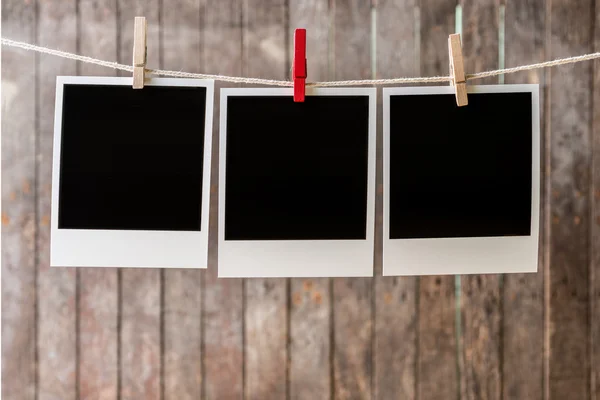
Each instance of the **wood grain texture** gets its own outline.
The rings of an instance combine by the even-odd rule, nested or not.
[[[305,399],[328,398],[330,394],[331,383],[330,346],[330,321],[331,311],[330,288],[328,279],[292,279],[291,286],[292,302],[290,312],[290,398],[295,399]]]
[[[417,344],[416,279],[401,277],[377,277],[375,289],[376,302],[374,350],[374,397],[378,399],[403,398],[416,398],[417,370]]]
[[[79,302],[79,383],[79,399],[117,399],[118,365],[118,282],[116,270],[95,268],[80,271],[79,289],[80,293]]]
[[[194,270],[177,270],[165,270],[164,283],[164,320],[163,324],[164,346],[163,370],[164,388],[163,399],[199,399],[202,392],[202,383],[201,300],[201,286],[200,271]]]
[[[501,352],[502,340],[501,331],[502,299],[500,291],[501,278],[497,275],[468,275],[462,277],[461,304],[463,355],[460,359],[462,395],[467,399],[499,399],[501,395]],[[481,71],[498,68],[498,2],[494,0],[467,0],[461,2],[463,9],[462,45],[466,72]],[[497,83],[497,78],[478,80],[475,84]]]
[[[370,79],[373,73],[371,62],[371,8],[374,3],[370,1],[354,0],[331,0],[332,12],[332,22],[334,26],[332,57],[332,79],[338,80],[349,79]]]
[[[550,349],[549,394],[551,399],[572,398],[588,399],[590,395],[590,351],[589,340],[590,328],[589,287],[590,265],[590,212],[591,112],[591,64],[576,64],[548,71],[551,77],[551,154],[552,226],[549,279],[550,287]],[[551,4],[551,58],[587,53],[591,50],[593,10],[591,1],[572,2],[563,0],[553,0]]]
[[[162,330],[163,338],[163,372],[164,386],[163,399],[200,399],[202,392],[202,311],[201,307],[202,291],[201,271],[189,269],[164,269],[164,294]],[[205,5],[203,0],[176,0],[161,3],[161,68],[200,72],[204,62],[203,32]],[[213,98],[208,98],[207,102],[212,102]]]
[[[145,81],[146,57],[146,50],[147,46],[146,44],[147,22],[145,17],[141,16],[134,18],[134,37],[133,60],[133,89],[143,89]]]
[[[120,324],[120,399],[159,399],[161,394],[161,274],[159,269],[134,268],[120,270],[121,279],[120,284],[121,317]],[[133,39],[133,24],[135,16],[145,16],[147,21],[147,60],[149,66],[159,65],[159,0],[129,2],[118,0],[120,39],[119,44],[119,62],[132,63]]]
[[[120,63],[131,65],[132,63],[133,47],[134,19],[137,15],[146,17],[147,25],[147,66],[151,68],[159,65],[160,48],[159,23],[159,0],[137,0],[133,1],[117,0],[118,18],[117,25],[119,33],[118,52],[118,59]],[[121,71],[119,75],[131,77],[132,73],[126,73]]]
[[[254,279],[246,281],[245,352],[245,372],[246,376],[245,387],[246,398],[255,399],[273,398],[274,399],[285,398],[286,394],[287,344],[287,301],[285,279]]]
[[[502,391],[504,399],[524,399],[539,400],[543,399],[544,363],[544,252],[546,248],[547,227],[545,222],[548,209],[547,205],[549,200],[546,195],[546,175],[542,172],[541,176],[540,245],[538,272],[534,274],[508,274],[504,275],[503,294],[503,342]],[[505,66],[512,66],[540,62],[546,59],[544,42],[545,24],[545,0],[530,0],[515,2],[506,2],[505,23]],[[524,73],[506,75],[505,80],[506,84],[529,83],[540,83],[540,108],[541,126],[540,133],[543,139],[544,127],[544,96],[545,70],[535,70]],[[542,138],[541,171],[546,171],[544,143]]]
[[[461,37],[463,49],[463,57],[465,64],[465,73],[470,73],[484,71],[498,68],[498,54],[499,2],[496,0],[460,0],[459,2],[462,7],[463,18],[462,33]],[[469,82],[472,84],[498,84],[498,77],[491,77]]]
[[[245,394],[247,399],[284,398],[287,392],[287,331],[288,315],[287,304],[288,298],[287,283],[285,279],[250,279],[245,282],[246,293],[245,326]],[[246,76],[283,79],[288,77],[288,53],[286,37],[288,26],[286,2],[282,0],[266,0],[258,4],[248,0],[244,0],[243,5],[244,26],[243,39],[243,72]]]
[[[68,400],[77,398],[77,334],[76,317],[77,313],[76,270],[72,268],[50,268],[50,223],[54,121],[54,112],[57,75],[73,75],[76,71],[76,62],[51,56],[40,55],[38,59],[39,83],[38,101],[39,107],[39,117],[36,158],[37,222],[38,292],[38,399],[59,399]],[[76,51],[76,39],[72,32],[76,30],[76,0],[49,0],[38,2],[38,43],[43,46],[71,51]]]
[[[468,105],[466,81],[460,34],[456,33],[449,36],[448,41],[450,64],[450,75],[453,81],[452,83],[455,92],[456,104],[460,107]]]
[[[78,24],[78,36],[79,40],[77,53],[96,58],[113,61],[117,60],[118,52],[118,43],[117,41],[119,28],[117,24],[117,4],[116,0],[78,0],[79,21]],[[115,71],[96,65],[84,63],[79,63],[78,68],[79,74],[87,76],[93,75],[100,76],[115,76]]]
[[[333,353],[334,371],[333,393],[335,399],[370,399],[372,395],[373,351],[372,345],[373,331],[373,310],[373,278],[333,278],[333,301],[334,345]],[[367,79],[372,76],[371,59],[371,2],[356,0],[332,0],[334,32],[333,42],[332,67],[334,79]]]
[[[79,296],[78,312],[79,320],[78,341],[79,395],[80,399],[116,399],[118,394],[117,386],[118,378],[118,270],[110,268],[83,268],[78,270],[79,276],[78,284]],[[102,59],[117,60],[117,13],[115,0],[79,0],[79,53]],[[83,75],[94,75],[107,76],[115,75],[114,71],[88,64],[79,63],[79,73]]]
[[[206,399],[243,399],[244,389],[244,372],[243,308],[244,304],[243,291],[243,279],[218,279],[217,263],[218,223],[219,108],[220,100],[219,91],[223,84],[215,83],[215,91],[211,188],[211,207],[209,245],[209,267],[204,273],[203,327],[204,353],[204,394]],[[242,75],[242,0],[207,0],[204,35],[205,72],[230,75]]]
[[[375,303],[373,357],[374,362],[373,375],[374,398],[379,399],[401,398],[410,399],[416,397],[417,361],[417,328],[418,320],[416,291],[418,278],[410,277],[384,277],[377,273],[374,279],[374,299]],[[377,77],[418,76],[418,56],[419,46],[416,33],[417,25],[414,0],[381,0],[376,3],[377,22],[375,36],[377,51],[375,63]],[[381,228],[383,223],[382,144],[382,113],[378,112],[378,134],[377,215],[376,220],[377,234],[376,252],[382,251]],[[381,258],[376,256],[376,263],[381,264]]]
[[[590,274],[591,340],[592,347],[591,356],[591,400],[600,400],[600,275],[600,60],[595,60],[593,66],[593,84],[592,89],[593,97],[592,101],[593,107],[592,148],[593,152],[592,163],[592,200],[591,243],[591,267]],[[595,0],[595,24],[594,51],[600,51],[600,1]]]
[[[450,34],[455,32],[455,11],[458,1],[456,0],[419,0],[420,18],[420,76],[433,76],[449,74],[449,65],[448,46],[447,41]]]
[[[438,399],[442,398],[453,399],[458,396],[457,354],[455,320],[455,292],[453,276],[437,276],[433,277],[421,277],[419,288],[419,303],[418,352],[419,356],[418,373],[418,399]]]
[[[291,279],[290,288],[291,293],[289,342],[290,374],[290,399],[314,399],[329,398],[331,385],[331,367],[330,362],[331,340],[331,295],[330,288],[331,280],[327,278],[315,279]],[[307,67],[308,81],[327,80],[329,72],[329,39],[332,32],[330,24],[330,8],[327,0],[304,0],[289,3],[289,14],[290,18],[287,48],[293,49],[293,33],[296,28],[305,28],[307,32]]]
[[[500,353],[501,338],[500,331],[501,320],[500,303],[500,290],[497,276],[489,276],[475,275],[473,276],[463,276],[461,301],[462,315],[463,349],[464,355],[460,358],[461,366],[461,398],[472,399],[499,399],[501,395],[501,376]]]
[[[122,271],[121,303],[120,370],[120,399],[160,399],[161,371],[160,316],[160,278],[159,271],[154,269],[130,269]]]
[[[244,394],[244,351],[248,398],[258,398],[358,398],[456,398],[453,277],[421,277],[413,289],[412,279],[336,279],[332,293],[326,279],[290,281],[291,293],[287,293],[285,280],[257,280],[250,283],[244,331],[243,281],[216,278],[217,153],[213,151],[210,270],[200,274],[195,271],[165,270],[163,296],[158,270],[79,269],[79,289],[73,269],[48,269],[51,146],[55,76],[75,73],[75,62],[4,47],[2,51],[2,333],[3,395],[5,399],[142,398],[242,398]],[[184,70],[288,79],[292,28],[308,27],[308,80],[383,77],[448,73],[447,34],[453,30],[455,2],[448,0],[419,0],[421,45],[411,50],[408,33],[412,26],[410,0],[317,0],[256,2],[237,0],[126,1],[110,0],[2,1],[2,36],[131,64],[134,15],[148,17],[148,65]],[[600,110],[600,61],[506,76],[507,83],[550,82],[547,122],[551,133],[551,233],[549,274],[505,275],[503,288],[497,276],[463,277],[464,349],[461,360],[463,398],[600,399]],[[527,0],[506,2],[506,66],[554,58],[581,54],[600,49],[599,1]],[[463,47],[469,73],[498,67],[496,0],[464,1]],[[544,326],[540,321],[546,311],[551,324],[549,376],[542,376]],[[377,71],[371,71],[371,7],[377,5]],[[110,69],[80,64],[80,73],[87,75],[115,75]],[[549,293],[545,311],[541,296],[545,278]],[[416,329],[418,347],[407,347]],[[334,343],[330,339],[330,316],[335,328]],[[218,110],[216,106],[214,133],[218,133]],[[544,22],[544,6],[552,19]],[[551,42],[542,41],[545,28]],[[35,262],[39,258],[39,282]],[[416,363],[416,375],[408,369]],[[159,39],[159,18],[163,29]]]
[[[35,254],[36,222],[35,171],[36,99],[36,56],[32,53],[17,49],[2,48],[2,136],[1,140],[2,154],[2,301],[2,398],[9,400],[33,400],[36,396],[36,277]],[[35,41],[35,4],[16,0],[2,1],[2,36],[29,42]]]
[[[455,276],[424,276],[419,278],[418,341],[418,396],[419,400],[434,399],[455,399],[458,393],[457,356],[456,320]],[[447,74],[449,66],[447,41],[450,34],[454,32],[456,0],[420,0],[420,76],[434,76]]]
[[[287,45],[290,56],[289,62],[292,62],[293,55],[292,51],[293,47],[293,35],[296,28],[303,28],[307,29],[307,66],[308,76],[307,80],[310,82],[327,80],[329,75],[330,43],[330,38],[333,33],[331,23],[331,8],[328,0],[301,0],[297,1],[289,1],[289,30],[288,35],[289,39]]]

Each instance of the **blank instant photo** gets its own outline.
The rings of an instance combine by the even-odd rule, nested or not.
[[[294,103],[292,89],[225,89],[221,89],[219,232],[219,277],[290,277],[369,276],[373,275],[375,182],[375,143],[376,89],[369,88],[308,89],[305,102]]]
[[[51,266],[207,268],[210,164],[214,81],[187,79],[149,79],[143,89],[132,89],[132,78],[98,77],[58,77],[56,95],[51,226]]]
[[[457,107],[453,87],[388,88],[383,90],[384,108],[384,228],[383,275],[475,274],[488,273],[537,272],[538,256],[540,168],[539,85],[491,85],[468,87],[468,106]]]

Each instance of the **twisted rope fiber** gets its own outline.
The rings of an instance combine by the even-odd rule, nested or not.
[[[0,38],[2,45],[8,46],[55,56],[124,71],[133,72],[133,66],[103,60],[39,46],[4,38]],[[186,78],[208,79],[235,83],[256,84],[275,86],[292,87],[294,83],[290,81],[243,77],[238,77],[167,70],[153,69],[146,69],[147,73],[163,76]],[[330,81],[307,83],[306,86],[315,87],[329,87],[371,85],[389,85],[394,84],[417,83],[452,82],[452,76],[434,76],[432,77],[408,77],[385,79]],[[466,80],[472,80],[529,70],[545,68],[596,59],[600,57],[600,52],[588,54],[521,66],[475,73],[466,75]]]

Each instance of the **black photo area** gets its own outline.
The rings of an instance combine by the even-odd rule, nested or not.
[[[291,96],[228,96],[227,111],[225,223],[225,240],[319,240],[366,239],[369,116],[369,96],[307,96],[304,103],[294,103]]]
[[[63,101],[59,201],[59,228],[76,229],[201,231],[201,214],[206,93],[205,87],[170,87],[148,86],[136,91],[131,86],[103,85],[64,85]]]
[[[389,225],[390,239],[511,236],[530,235],[532,190],[532,93],[470,93],[468,106],[457,108],[454,95],[392,95],[390,99],[390,196]]]

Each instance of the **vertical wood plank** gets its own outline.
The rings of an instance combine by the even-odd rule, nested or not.
[[[200,399],[202,392],[202,353],[201,304],[202,290],[201,271],[190,269],[168,269],[163,271],[164,289],[162,332],[163,338],[163,374],[164,386],[163,399]],[[203,60],[202,29],[204,22],[204,0],[176,0],[174,1],[161,1],[161,68],[196,72],[200,72]],[[206,100],[212,102],[212,97]]]
[[[333,32],[330,24],[331,20],[331,8],[328,0],[300,0],[300,1],[289,1],[289,40],[286,46],[290,52],[293,48],[293,35],[296,28],[303,28],[307,29],[307,61],[308,81],[311,82],[319,81],[328,79],[329,73],[330,41],[330,36]],[[289,62],[292,63],[293,55],[291,53]],[[284,77],[290,80],[291,73]]]
[[[217,263],[218,223],[219,108],[220,102],[219,90],[223,85],[216,82],[215,89],[211,186],[211,208],[209,244],[209,268],[204,274],[203,322],[204,358],[204,399],[235,399],[243,398],[244,384],[243,304],[243,279],[218,279]],[[205,68],[207,73],[230,75],[242,75],[242,0],[207,0],[204,39]]]
[[[317,279],[291,279],[290,294],[291,298],[289,339],[290,377],[290,398],[295,399],[321,399],[329,397],[331,385],[330,344],[331,312],[330,278],[319,278]],[[307,71],[309,81],[319,81],[328,79],[329,67],[330,8],[327,0],[290,1],[289,9],[290,21],[287,48],[293,49],[293,36],[295,28],[307,28]]]
[[[118,271],[112,268],[83,268],[78,270],[79,300],[78,310],[79,324],[79,361],[79,398],[84,399],[117,399],[118,364]],[[117,9],[115,0],[79,0],[79,40],[78,53],[108,60],[117,60]],[[79,73],[83,75],[93,75],[108,76],[115,75],[116,72],[97,66],[79,63]]]
[[[40,55],[38,59],[39,83],[38,101],[39,107],[38,144],[36,155],[37,179],[37,217],[38,235],[37,239],[38,253],[38,331],[39,399],[75,399],[77,395],[77,374],[76,317],[77,313],[76,272],[75,268],[50,268],[50,220],[52,173],[52,156],[54,125],[54,115],[56,75],[73,75],[76,71],[76,63],[70,60],[49,56]],[[76,48],[76,6],[75,0],[39,0],[38,5],[38,41],[40,45],[74,52]]]
[[[462,277],[461,303],[463,355],[460,359],[462,392],[466,399],[500,399],[502,386],[502,370],[500,349],[502,344],[501,327],[502,303],[500,291],[501,279],[500,275],[468,275]],[[494,0],[462,0],[463,19],[462,38],[464,61],[467,72],[495,69],[498,67],[498,2]],[[486,84],[497,83],[497,77],[476,81],[476,84]]]
[[[419,278],[419,320],[418,333],[419,337],[418,396],[419,400],[434,399],[455,399],[458,394],[457,355],[457,344],[455,320],[456,316],[455,280],[454,276],[424,276]],[[421,76],[435,76],[448,74],[448,36],[455,31],[455,18],[456,0],[420,0],[420,15],[421,51],[420,68]]]
[[[508,274],[504,276],[503,293],[503,342],[502,391],[504,399],[543,399],[544,331],[544,255],[546,247],[546,222],[547,203],[545,174],[542,173],[540,233],[540,255],[537,274]],[[544,61],[546,59],[544,42],[545,34],[545,14],[540,11],[545,9],[545,0],[528,0],[516,2],[506,1],[505,26],[505,57],[507,67]],[[544,132],[544,113],[543,100],[545,70],[533,70],[526,73],[506,75],[505,83],[540,83],[541,113],[541,133]],[[545,171],[545,158],[542,154],[541,171]]]
[[[588,63],[578,63],[549,71],[552,84],[550,89],[551,107],[550,123],[552,132],[551,151],[552,228],[549,277],[550,289],[550,339],[549,394],[551,399],[572,398],[588,399],[590,395],[590,313],[589,302],[590,230],[591,224],[590,217],[591,107],[592,100],[590,90],[592,64]],[[576,2],[554,0],[550,3],[551,11],[551,59],[586,53],[592,49],[593,2],[589,0]]]
[[[132,399],[159,399],[161,394],[161,276],[159,269],[120,269],[120,306],[121,310],[120,329],[120,396],[121,400]],[[145,16],[148,24],[147,39],[147,49],[148,65],[159,65],[159,0],[144,1],[140,0],[130,1],[118,0],[118,8],[120,36],[119,47],[119,62],[132,63],[133,35],[134,16]]]
[[[245,325],[245,365],[246,381],[245,393],[247,399],[285,398],[287,391],[287,324],[288,320],[287,305],[288,296],[286,279],[250,279],[245,282],[246,294]],[[286,34],[288,27],[286,0],[265,0],[258,3],[244,0],[243,5],[244,30],[243,35],[243,65],[242,70],[245,76],[283,79],[288,77],[287,66],[287,47]]]
[[[11,48],[2,48],[2,223],[2,367],[3,371],[2,398],[32,400],[36,397],[36,252],[36,192],[32,187],[35,181],[36,89],[36,57],[33,53]],[[2,2],[2,35],[15,40],[35,42],[35,3],[26,3],[20,0],[7,0]]]
[[[426,76],[449,75],[448,36],[455,32],[455,13],[458,0],[419,0],[420,8],[420,33],[421,37],[420,48],[420,76]]]
[[[370,399],[372,394],[372,346],[373,330],[372,295],[373,283],[371,278],[336,278],[333,279],[334,379],[333,386],[335,399]],[[333,0],[333,21],[335,32],[333,39],[332,70],[334,79],[368,79],[372,76],[371,61],[371,2],[362,0]]]
[[[116,399],[118,384],[118,333],[117,329],[118,311],[118,283],[116,270],[93,268],[80,271],[79,333],[79,399]]]
[[[405,398],[410,399],[416,397],[417,327],[418,319],[416,290],[418,278],[412,277],[391,277],[375,276],[374,281],[374,300],[375,304],[373,389],[375,399]],[[416,4],[414,0],[377,0],[376,5],[376,71],[377,77],[418,76],[418,44],[416,40]],[[383,221],[382,197],[383,193],[382,172],[382,110],[378,111],[378,162],[377,221],[378,233]],[[382,252],[381,235],[377,235],[376,253]],[[375,256],[380,265],[381,257]],[[381,100],[378,107],[382,107]]]
[[[201,286],[200,271],[176,269],[178,270],[166,270],[164,280],[164,320],[163,324],[164,346],[164,377],[164,399],[199,399],[202,393],[201,308]]]
[[[461,366],[461,389],[464,396],[468,399],[497,399],[501,398],[500,331],[500,325],[501,321],[499,280],[497,276],[476,276],[463,276],[461,304],[462,311],[463,355],[460,359],[465,364]]]
[[[133,269],[122,271],[121,287],[120,356],[120,399],[160,399],[161,371],[160,316],[160,278],[159,271],[154,269]]]
[[[593,127],[592,131],[593,145],[592,168],[592,214],[591,229],[591,254],[592,258],[590,276],[591,304],[591,341],[592,345],[591,360],[591,400],[600,400],[600,60],[595,60],[593,67],[593,84],[592,89],[593,97],[592,101],[593,107]],[[595,1],[595,47],[594,51],[600,51],[600,1]]]
[[[498,8],[499,2],[496,0],[460,0],[460,4],[462,8],[463,21],[461,38],[463,47],[463,54],[466,73],[478,72],[498,68],[498,55],[499,15]],[[471,82],[473,84],[498,84],[498,77],[491,77]]]

